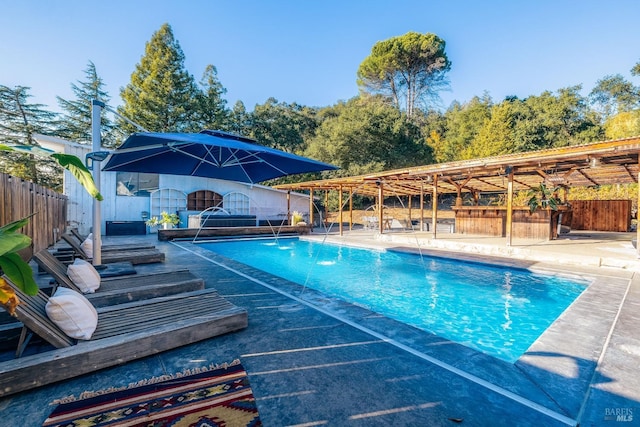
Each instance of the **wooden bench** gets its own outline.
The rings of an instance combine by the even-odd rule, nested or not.
[[[106,278],[102,278],[98,290],[94,293],[85,295],[95,307],[111,305],[202,289],[204,288],[204,280],[185,269],[171,271]],[[35,254],[33,259],[41,268],[50,274],[58,284],[80,292],[78,288],[67,274],[67,266],[58,260],[45,249]]]
[[[101,248],[103,252],[109,252],[125,250],[138,250],[155,249],[155,245],[149,244],[102,244]],[[66,235],[71,237],[75,239],[76,243],[80,245],[86,240],[87,236],[81,235],[77,229],[73,228]]]
[[[135,265],[136,264],[144,264],[149,263],[164,262],[165,258],[165,254],[157,249],[153,248],[151,249],[144,249],[108,251],[101,254],[101,263],[111,263],[128,261]],[[88,261],[93,260],[85,252],[80,244],[77,243],[76,238],[65,233],[61,236],[73,249],[76,256]]]

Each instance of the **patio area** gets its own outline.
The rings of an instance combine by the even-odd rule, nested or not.
[[[0,407],[5,425],[39,426],[54,408],[51,401],[90,390],[124,386],[147,378],[240,359],[247,372],[264,426],[299,426],[342,425],[365,426],[409,425],[536,426],[569,425],[596,426],[623,422],[627,425],[639,424],[638,418],[618,418],[618,414],[632,414],[640,405],[640,340],[636,332],[640,319],[640,286],[637,253],[630,242],[635,233],[578,233],[550,242],[515,241],[507,248],[504,239],[442,233],[435,241],[426,233],[383,233],[359,230],[339,235],[312,234],[308,237],[350,244],[418,250],[428,254],[528,268],[548,273],[590,277],[594,282],[571,307],[552,325],[517,363],[511,364],[311,290],[212,253],[190,242],[159,242],[155,235],[107,237],[105,243],[153,243],[167,255],[164,264],[135,266],[139,272],[186,267],[233,304],[248,309],[249,325],[246,329],[91,374],[0,399]],[[47,275],[38,278],[47,284]]]

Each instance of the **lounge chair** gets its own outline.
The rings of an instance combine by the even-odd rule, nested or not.
[[[160,262],[164,262],[165,254],[157,249],[151,249],[122,250],[105,252],[101,254],[101,262],[105,264],[112,263],[129,261],[133,264],[140,264]],[[88,261],[92,261],[92,257],[85,252],[81,245],[77,243],[75,238],[66,233],[61,236],[73,249],[74,253],[76,256]]]
[[[155,245],[149,244],[101,244],[101,251],[106,252],[126,250],[135,250],[156,249]],[[90,236],[84,236],[75,228],[71,228],[66,235],[74,238],[77,244],[80,245]]]
[[[184,292],[204,289],[204,281],[185,269],[171,271],[123,276],[111,278],[101,278],[99,289],[94,293],[84,294],[95,307],[118,304]],[[67,266],[46,250],[42,250],[33,255],[33,260],[45,271],[50,274],[59,285],[64,286],[82,293],[82,291],[67,274]]]
[[[16,293],[21,302],[16,308],[15,317],[29,329],[57,349],[47,351],[0,363],[0,397],[74,377],[148,356],[247,327],[248,323],[246,310],[238,307],[221,297],[213,288],[96,309],[98,314],[97,328],[89,340],[77,340],[70,338],[47,316],[45,308],[48,298],[42,291],[34,296],[26,295],[5,277],[3,277]]]

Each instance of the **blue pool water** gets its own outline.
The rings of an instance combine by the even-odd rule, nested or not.
[[[204,247],[214,252],[337,298],[366,307],[375,312],[510,362],[515,362],[540,335],[575,299],[587,286],[589,282],[533,273],[527,271],[391,251],[380,251],[291,239],[252,240],[205,243]]]

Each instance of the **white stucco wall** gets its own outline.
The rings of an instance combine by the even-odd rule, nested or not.
[[[186,194],[199,190],[210,190],[222,195],[232,192],[238,192],[246,195],[250,198],[251,213],[256,215],[258,220],[271,219],[284,219],[287,214],[287,193],[267,186],[246,184],[237,182],[212,179],[207,178],[170,175],[159,175],[159,188],[180,190]],[[101,203],[101,232],[105,235],[106,221],[142,221],[142,211],[151,212],[151,197],[116,196],[116,172],[106,172],[101,172],[100,191],[104,198]],[[68,210],[68,226],[79,228],[81,233],[88,233],[92,225],[92,212],[93,200],[69,172],[64,172],[64,194],[69,197]],[[38,140],[42,146],[56,151],[74,155],[82,159],[91,151],[91,147],[56,138],[46,137]],[[290,212],[297,211],[309,215],[309,196],[298,193],[290,193]]]

